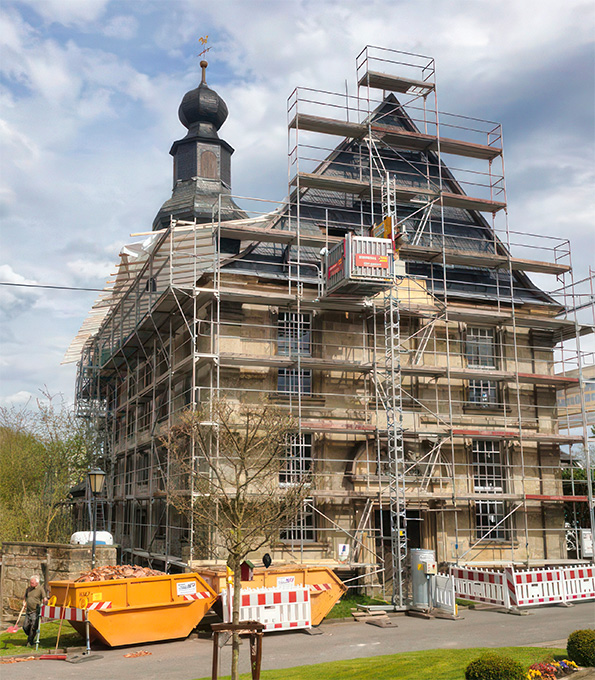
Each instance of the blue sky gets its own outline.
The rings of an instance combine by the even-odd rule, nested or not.
[[[182,95],[199,83],[198,36],[210,35],[208,81],[225,99],[231,113],[220,135],[235,148],[232,177],[234,194],[282,200],[287,191],[286,100],[297,85],[343,92],[346,78],[354,91],[355,57],[367,43],[436,57],[440,109],[503,123],[510,225],[516,230],[571,238],[577,276],[586,275],[589,264],[594,265],[594,6],[591,1],[473,0],[446,3],[440,0],[316,0],[241,1],[3,0],[0,11],[0,213],[2,224],[0,281],[102,288],[131,233],[146,231],[171,189],[171,143],[186,133],[176,117]],[[75,368],[59,364],[97,294],[93,293],[0,287],[0,404],[22,404],[44,386],[71,399]]]

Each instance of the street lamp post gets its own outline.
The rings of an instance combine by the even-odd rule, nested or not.
[[[100,469],[96,468],[88,471],[88,477],[89,487],[91,491],[93,500],[92,529],[92,569],[95,569],[96,555],[96,544],[97,522],[97,497],[101,492],[104,485],[106,473]]]

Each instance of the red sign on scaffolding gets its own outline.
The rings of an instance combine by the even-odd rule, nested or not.
[[[355,254],[355,265],[358,267],[368,267],[388,269],[389,267],[388,256],[384,255],[364,254]]]
[[[328,269],[328,278],[332,277],[335,274],[342,270],[344,261],[342,256],[338,261],[331,265]]]

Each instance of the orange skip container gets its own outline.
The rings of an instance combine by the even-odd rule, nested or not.
[[[91,639],[97,639],[112,647],[186,637],[204,617],[217,598],[217,594],[199,574],[189,573],[91,582],[50,581],[50,595],[56,597],[56,606],[66,606],[87,609]],[[86,623],[71,621],[72,626],[84,637]]]

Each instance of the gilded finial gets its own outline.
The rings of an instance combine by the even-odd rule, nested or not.
[[[208,41],[208,34],[203,37],[199,37],[199,43],[204,49],[196,56],[203,57],[211,48],[206,46]],[[202,77],[201,84],[206,84],[206,69],[209,63],[203,59],[199,62],[202,69]]]

